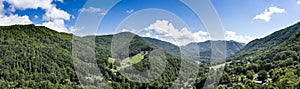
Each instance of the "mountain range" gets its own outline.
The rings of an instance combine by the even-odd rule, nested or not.
[[[166,88],[170,88],[173,84],[181,88],[190,86],[189,83],[193,80],[196,82],[192,85],[196,88],[202,88],[207,78],[210,68],[208,63],[201,63],[196,79],[178,80],[177,76],[184,72],[180,71],[181,60],[180,56],[180,47],[167,42],[152,38],[142,37],[132,33],[127,32],[119,33],[112,35],[92,36],[80,37],[65,33],[60,33],[42,26],[26,25],[14,25],[12,26],[4,26],[0,27],[0,88],[4,89],[9,88],[96,88],[100,88],[96,86],[106,87],[103,82],[107,81],[109,86],[119,89],[126,88],[132,89],[141,88],[157,89]],[[226,54],[228,63],[225,67],[225,71],[218,87],[246,89],[267,88],[267,89],[282,88],[299,88],[299,84],[300,68],[298,67],[300,58],[300,23],[296,24],[276,32],[264,38],[254,40],[247,44],[231,41],[209,41],[197,43],[191,43],[183,47],[187,47],[190,45],[194,45],[198,46],[200,54],[199,59],[205,58],[210,59],[211,47],[211,42],[220,43],[226,42]],[[153,50],[166,55],[163,57],[157,54],[153,55],[156,59],[165,58],[166,67],[161,74],[147,74],[151,77],[155,77],[152,75],[162,75],[155,80],[149,83],[139,83],[130,80],[120,74],[120,71],[135,71],[129,68],[131,65],[139,71],[145,71],[150,70],[150,63],[153,62],[149,56]],[[121,42],[117,45],[129,45],[129,55],[126,55],[126,48],[116,47],[115,51],[111,49],[112,45],[113,37],[119,35],[128,38],[132,38],[129,44],[125,44]],[[98,75],[93,68],[83,67],[91,65],[93,58],[95,56],[96,66],[100,69],[102,76]],[[137,75],[132,72],[128,76],[133,79],[142,79],[141,75]],[[77,47],[84,50],[73,49],[72,42],[78,42]],[[89,54],[84,48],[89,49],[94,48],[95,54]],[[111,50],[121,55],[116,58],[115,54],[111,54]],[[266,84],[255,84],[255,81],[261,81]],[[186,62],[190,65],[194,65],[194,62]],[[74,63],[78,63],[77,67],[74,68]],[[189,78],[186,76],[179,76],[182,78]],[[217,85],[212,83],[210,87]],[[94,40],[96,44],[91,44]],[[161,62],[156,64],[162,65]],[[190,70],[196,70],[191,68]],[[75,57],[71,54],[76,55]],[[79,72],[75,70],[80,70]]]
[[[196,42],[190,43],[184,46],[177,46],[171,43],[167,42],[152,38],[144,37],[145,40],[154,45],[161,48],[166,51],[170,53],[175,55],[179,55],[180,57],[180,51],[181,47],[183,49],[190,46],[191,47],[196,46],[198,49],[199,53],[202,59],[203,58],[209,58],[211,55],[211,43],[213,42],[217,46],[223,44],[221,43],[226,43],[223,45],[226,45],[226,56],[230,56],[241,50],[246,44],[244,43],[234,41],[230,40],[232,41],[213,41],[209,40],[204,42]]]

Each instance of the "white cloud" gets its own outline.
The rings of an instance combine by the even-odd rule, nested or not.
[[[72,26],[69,28],[71,33],[76,31],[81,30],[81,28]]]
[[[125,32],[138,33],[139,31],[140,30],[132,29],[125,29],[127,28],[120,30],[120,32]]]
[[[249,36],[237,35],[236,32],[230,31],[226,31],[225,35],[226,33],[226,35],[225,39],[228,40],[232,40],[240,42],[247,43],[254,39],[255,38],[253,38]]]
[[[7,2],[12,5],[16,8],[23,10],[28,9],[39,9],[37,8],[47,9],[52,7],[52,4],[51,4],[53,0],[4,0]]]
[[[134,10],[132,9],[128,10],[127,9],[126,13],[130,14],[134,12]]]
[[[196,41],[194,42],[201,42],[209,40],[209,33],[207,32],[202,31],[198,30],[200,31],[193,33],[193,37],[194,37]]]
[[[121,32],[131,32],[127,29],[122,29]]]
[[[285,9],[282,9],[275,6],[273,6],[269,7],[268,9],[266,9],[264,13],[257,15],[252,19],[257,20],[266,20],[264,21],[269,22],[271,18],[272,15],[278,13],[285,13],[286,12]]]
[[[191,42],[203,42],[211,39],[208,32],[203,31],[199,30],[199,31],[193,33],[190,31],[185,27],[180,30],[176,29],[173,25],[173,24],[168,21],[164,20],[158,20],[154,23],[150,24],[150,26],[144,29],[147,31],[155,32],[153,33],[155,34],[150,34],[150,32],[149,32],[142,36],[149,37],[153,37],[162,40],[168,41],[176,45],[183,46],[181,45],[185,45]],[[240,42],[247,43],[254,39],[255,38],[253,38],[249,36],[245,36],[236,34],[236,32],[230,31],[226,31],[225,35],[225,39],[228,40],[232,40]],[[165,38],[172,39],[176,41],[169,40],[165,40]]]
[[[7,0],[5,1],[12,5],[10,6],[21,10],[30,9],[36,9],[40,8],[44,10],[46,10],[46,12],[43,18],[45,19],[43,20],[54,20],[59,19],[70,20],[70,17],[71,15],[65,11],[58,8],[53,4],[52,5],[53,0]],[[63,1],[61,0],[60,0],[58,1]]]
[[[70,20],[71,15],[68,13],[62,10],[55,7],[54,7],[47,9],[45,14],[43,18],[45,20],[58,20],[56,19]]]
[[[192,32],[191,32],[185,27],[180,30],[176,29],[173,25],[173,24],[168,21],[164,20],[157,20],[157,21],[149,26],[150,27],[145,28],[146,31],[151,31],[155,32],[155,34],[162,38],[174,39],[175,40],[171,43],[178,45],[185,45],[191,42],[193,42],[197,39],[194,39],[193,34]]]
[[[46,21],[42,23],[42,25],[50,28],[57,31],[62,32],[68,32],[68,30],[66,26],[64,21],[66,20],[70,20],[71,16],[70,14],[65,11],[58,8],[53,4],[52,5],[53,0],[10,0],[5,0],[10,6],[13,9],[25,10],[28,9],[36,9],[41,8],[39,9],[45,10],[46,13],[43,16],[43,20]],[[23,18],[24,21],[22,22],[25,22],[29,20],[31,22],[29,19],[26,19]],[[54,0],[55,1],[63,2],[63,0]],[[37,18],[37,16],[34,16],[34,18]],[[17,16],[16,14],[15,16]],[[28,18],[28,16],[26,17]]]
[[[5,11],[3,2],[1,0],[0,5],[0,26],[6,26],[18,24],[32,24],[32,23],[27,15],[22,16],[10,14],[11,15],[5,15]]]
[[[50,4],[54,1],[52,0],[7,0],[5,1],[12,5],[12,7],[23,10],[28,9],[36,9],[40,8],[44,10],[46,10],[46,12],[43,18],[45,19],[43,20],[54,20],[59,19],[70,20],[70,16],[71,16],[70,14],[58,8],[53,4]],[[64,1],[62,0],[55,0],[58,1]]]
[[[52,20],[54,21],[49,21],[41,24],[43,25],[41,26],[45,26],[51,29],[55,30],[59,32],[69,32],[68,29],[69,28],[66,28],[64,21],[65,20]]]
[[[87,8],[81,8],[79,11],[79,12],[84,13],[84,12],[89,13],[100,13],[102,15],[106,15],[106,13],[107,11],[103,9],[99,8],[91,7]]]
[[[300,5],[300,1],[297,1],[297,4]]]
[[[13,15],[6,16],[2,15],[1,17],[0,15],[0,26],[6,26],[18,24],[22,25],[27,24],[32,24],[32,23],[27,15],[23,16]]]
[[[145,34],[144,37],[151,37],[151,32],[150,34],[149,32]]]
[[[62,3],[65,1],[63,0],[54,0]]]

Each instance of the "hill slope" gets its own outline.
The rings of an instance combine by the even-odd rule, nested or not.
[[[186,47],[198,46],[200,54],[200,56],[203,56],[203,58],[206,58],[211,56],[211,42],[215,42],[213,43],[218,44],[224,43],[226,42],[227,51],[226,52],[226,56],[230,56],[241,50],[245,45],[246,44],[234,41],[204,41],[206,42],[191,43],[185,46],[183,46],[183,48]],[[152,38],[144,37],[145,40],[154,45],[157,47],[158,47],[172,54],[176,55],[180,55],[180,47],[177,46],[168,42],[166,42],[156,39]]]
[[[174,84],[180,69],[181,59],[168,53],[160,48],[146,41],[141,37],[135,35],[132,41],[130,43],[129,52],[129,56],[122,56],[123,60],[115,60],[110,53],[111,47],[112,35],[98,36],[91,36],[82,38],[74,36],[70,34],[62,33],[57,32],[45,27],[30,25],[16,25],[12,26],[6,26],[0,27],[0,79],[0,89],[15,88],[87,88],[98,88],[94,85],[101,85],[103,80],[109,81],[110,86],[117,89],[124,88],[168,88]],[[127,69],[127,67],[132,66],[130,64],[138,70],[143,71],[149,70],[150,62],[149,54],[153,49],[166,54],[166,66],[160,77],[156,80],[149,83],[140,83],[129,80],[120,74],[119,69]],[[95,49],[97,65],[100,69],[103,76],[90,76],[95,72],[90,69],[85,69],[85,67],[78,67],[80,71],[76,73],[74,67],[74,61],[79,63],[80,66],[90,65],[90,58],[85,56],[79,56],[82,55],[94,56],[83,52],[75,54],[79,54],[78,58],[72,58],[72,41],[81,41],[78,39],[83,39],[83,43],[78,46],[83,47],[89,45],[94,45],[89,43],[91,37],[95,37]],[[134,35],[130,33],[119,33],[118,35]],[[131,75],[131,77],[139,79],[140,76],[136,75]],[[81,86],[80,83],[82,83],[88,86]],[[119,66],[125,63],[125,67]],[[177,85],[182,87],[185,85],[177,84]],[[84,76],[89,75],[86,77],[77,77],[80,76]],[[83,80],[84,82],[79,82],[79,80]],[[159,56],[153,56],[157,58]]]
[[[251,42],[243,49],[239,52],[228,59],[232,61],[230,64],[226,66],[225,71],[230,75],[238,75],[241,79],[244,75],[244,81],[233,81],[227,84],[238,84],[237,88],[243,86],[249,88],[259,88],[257,87],[271,89],[277,88],[282,89],[299,89],[300,79],[300,63],[299,65],[300,59],[300,23],[296,24],[291,26],[284,29],[278,31],[264,38],[258,39]],[[261,81],[266,84],[253,84],[254,80]]]
[[[300,22],[284,29],[277,31],[271,34],[266,37],[259,39],[257,39],[248,43],[238,54],[238,56],[232,56],[232,58],[240,57],[251,55],[259,55],[261,51],[262,52],[266,50],[271,49],[280,44],[281,44],[286,41],[292,36],[300,31]],[[240,59],[242,58],[238,58]]]
[[[80,87],[76,75],[72,66],[71,53],[72,42],[71,44],[72,35],[63,33],[59,33],[55,31],[49,29],[45,27],[37,27],[33,25],[29,25],[23,26],[19,25],[10,26],[0,27],[0,67],[0,84],[2,89],[11,88],[41,88],[45,87],[62,88],[72,88],[70,87],[76,88]]]
[[[206,42],[192,43],[188,45],[195,44],[199,46],[200,54],[202,56],[204,56],[209,57],[211,54],[210,55],[211,51],[211,42],[213,42],[218,45],[218,44],[225,43],[226,43],[226,56],[230,56],[241,50],[245,45],[246,44],[234,41],[204,41]]]

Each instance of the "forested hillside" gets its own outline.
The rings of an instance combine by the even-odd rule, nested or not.
[[[228,58],[228,61],[233,61],[225,67],[226,74],[223,76],[227,76],[227,82],[220,84],[223,86],[236,88],[243,89],[254,89],[258,88],[271,89],[300,89],[300,63],[299,65],[300,57],[300,22],[294,25],[281,30],[274,33],[264,38],[258,39],[251,42],[243,49],[238,53],[233,56]]]
[[[181,59],[171,54],[159,47],[150,43],[143,38],[136,35],[131,42],[129,56],[124,56],[123,60],[115,60],[110,53],[112,35],[96,36],[95,39],[95,46],[96,60],[99,68],[103,76],[84,77],[84,82],[80,82],[88,86],[81,86],[79,80],[78,76],[89,75],[93,74],[86,74],[84,67],[76,74],[74,67],[74,61],[82,63],[79,65],[89,65],[90,59],[80,58],[72,58],[72,42],[80,39],[84,39],[84,42],[90,42],[89,37],[94,37],[92,36],[82,38],[75,36],[73,40],[73,35],[54,31],[48,28],[40,26],[28,25],[14,25],[12,26],[6,26],[0,27],[0,79],[0,89],[15,88],[58,88],[62,89],[79,88],[97,88],[105,79],[112,88],[121,89],[125,88],[129,89],[131,88],[135,89],[140,88],[169,88],[174,84],[179,87],[184,87],[187,85],[182,85],[181,81],[175,81],[178,77],[181,61]],[[149,53],[153,50],[158,50],[166,55],[166,68],[158,79],[149,83],[140,83],[128,80],[118,72],[121,70],[126,68],[132,65],[137,69],[141,71],[145,71],[149,69]],[[208,70],[208,66],[201,68],[201,76],[205,76],[205,74]],[[205,77],[197,79],[198,88],[205,81]],[[130,33],[119,33],[125,35],[133,35]],[[139,78],[139,76],[132,75],[131,77]],[[85,55],[91,55],[90,53]],[[186,77],[185,75],[180,77]],[[82,53],[83,56],[85,53]]]
[[[243,51],[242,49],[236,57],[235,55],[230,58],[233,58],[238,57],[242,57],[250,55],[259,55],[261,51],[262,52],[266,50],[271,49],[280,44],[281,44],[286,41],[295,34],[299,32],[300,30],[300,22],[298,23],[281,30],[275,32],[263,38],[259,39],[257,39],[248,43],[243,49]],[[242,58],[238,58],[240,59]]]
[[[180,53],[181,49],[179,48],[192,47],[197,46],[199,53],[201,57],[195,60],[202,59],[207,59],[209,60],[211,56],[211,46],[212,48],[211,42],[214,42],[214,44],[218,45],[216,46],[221,45],[224,43],[224,44],[226,47],[226,56],[228,57],[234,54],[242,49],[245,45],[246,44],[234,41],[208,41],[195,43],[191,43],[184,46],[179,47],[168,42],[165,42],[157,39],[144,37],[145,40],[150,43],[170,53],[176,55],[180,56]]]
[[[71,87],[76,88],[80,87],[74,70],[72,66],[71,53],[71,49],[72,45],[71,41],[72,39],[72,35],[63,33],[59,33],[55,31],[49,29],[45,27],[37,27],[33,25],[22,26],[20,25],[16,25],[14,26],[10,26],[0,27],[0,67],[0,84],[1,89],[14,88],[43,88],[47,87],[60,88],[69,88]]]
[[[186,70],[194,70],[199,72],[195,78],[185,80],[177,80],[178,78],[183,79],[191,76],[179,75],[186,72],[180,71],[182,60],[178,55],[180,51],[178,47],[170,43],[150,38],[141,37],[127,32],[115,34],[116,35],[124,35],[125,37],[134,36],[129,47],[129,55],[121,55],[117,60],[111,53],[111,46],[113,35],[94,36],[78,37],[71,34],[57,32],[45,27],[30,25],[15,25],[11,26],[0,26],[0,89],[15,88],[57,88],[61,89],[80,88],[99,88],[104,82],[113,88],[118,89],[136,89],[140,88],[147,89],[166,89],[173,86],[189,88],[192,87],[199,89],[203,87],[206,80],[219,81],[213,77],[208,77],[209,69],[213,73],[220,74],[219,66],[215,67],[210,67],[211,63],[200,63],[199,69],[195,69],[191,68]],[[223,74],[219,84],[212,82],[208,83],[207,87],[212,88],[218,84],[218,89],[228,88],[239,89],[282,89],[286,88],[291,89],[296,89],[300,88],[300,70],[299,66],[300,54],[300,23],[299,23],[276,32],[265,38],[255,40],[243,47],[243,44],[235,42],[227,43],[227,54],[239,52],[226,59],[225,73]],[[132,81],[121,75],[120,71],[134,71],[128,68],[133,67],[140,71],[146,71],[150,69],[150,56],[153,49],[165,55],[165,59],[166,65],[160,77],[149,83],[141,83]],[[78,47],[83,47],[91,44],[89,42],[95,41],[95,51],[96,65],[104,76],[92,76],[88,70],[80,66],[91,65],[91,59],[79,56],[81,55],[94,56],[84,52],[74,54],[80,54],[78,57],[72,58],[72,42],[77,41],[84,42]],[[207,47],[210,42],[206,42],[197,44],[204,53],[210,53],[209,48],[201,48],[202,46]],[[75,72],[74,63],[79,63],[80,67],[78,67],[79,72]],[[141,76],[133,74],[127,75],[132,78],[141,78]],[[195,65],[194,61],[189,62],[184,62],[188,65]],[[122,54],[124,50],[121,48],[119,52]],[[157,54],[154,58],[161,58]],[[241,51],[237,51],[241,48],[243,48]],[[156,74],[147,74],[151,76]],[[160,62],[156,64],[162,65]],[[95,40],[90,39],[95,37]]]

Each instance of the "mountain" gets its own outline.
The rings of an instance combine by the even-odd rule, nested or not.
[[[78,79],[72,66],[73,62],[71,61],[72,35],[64,33],[59,33],[53,30],[51,30],[45,27],[30,25],[15,25],[13,26],[4,26],[0,27],[0,74],[0,86],[2,89],[13,88],[44,88],[48,87],[57,88],[78,88],[80,87]]]
[[[12,26],[1,26],[0,31],[0,89],[15,88],[83,88],[91,88],[95,89],[99,86],[106,87],[107,86],[102,86],[106,80],[110,86],[117,89],[126,88],[130,89],[143,88],[169,88],[174,84],[179,87],[185,87],[183,80],[176,80],[179,74],[183,73],[179,71],[182,59],[162,49],[161,46],[153,45],[153,43],[158,44],[171,44],[160,41],[158,42],[146,40],[151,38],[144,38],[131,33],[120,33],[113,35],[94,36],[78,37],[71,34],[57,32],[48,28],[42,26],[26,25],[14,25]],[[140,71],[145,71],[150,70],[150,63],[154,63],[159,65],[163,65],[161,61],[151,61],[151,56],[152,57],[156,60],[164,57],[165,65],[164,71],[156,69],[155,71],[161,71],[163,74],[152,73],[147,75],[152,78],[155,75],[160,75],[157,79],[149,83],[141,83],[132,81],[121,75],[121,71],[136,71],[129,68],[133,67]],[[116,50],[111,50],[112,40],[114,36],[120,36],[125,38],[130,37],[134,38],[130,42],[128,55],[126,55],[126,48],[116,47]],[[134,74],[130,74],[127,76],[136,79],[142,79],[141,75]],[[200,78],[196,83],[200,85],[206,78]],[[111,51],[121,55],[114,58],[115,54],[111,54]],[[189,76],[196,76],[187,74],[180,76],[183,78]],[[116,45],[128,45],[118,41]],[[192,65],[195,63],[189,62],[184,63],[188,65]],[[91,54],[90,50],[95,50],[95,55]],[[208,67],[205,67],[206,70],[200,70],[203,72],[207,71]],[[101,70],[102,76],[98,75]],[[164,56],[160,56],[160,54],[165,54]],[[198,69],[189,69],[193,71]],[[95,60],[91,58],[95,56]],[[188,79],[192,81],[196,79]],[[72,44],[74,42],[77,44]]]
[[[160,48],[168,52],[169,53],[173,54],[174,55],[180,55],[180,47],[168,42],[162,41],[154,38],[144,37],[143,38],[144,40],[152,44],[152,45],[156,45],[155,46]]]
[[[214,42],[218,47],[218,43],[219,45],[223,43],[226,43],[226,56],[230,56],[241,50],[245,45],[245,43],[242,43],[234,41],[204,41],[206,42],[192,43],[187,45],[187,46],[196,44],[197,45],[198,45],[200,53],[201,56],[210,57],[211,55],[211,43]]]
[[[251,89],[259,88],[272,89],[299,89],[300,79],[300,63],[299,65],[300,59],[300,22],[281,30],[275,32],[263,38],[254,40],[245,46],[242,50],[227,59],[232,62],[225,66],[225,70],[228,75],[236,75],[241,79],[243,76],[243,81],[233,81],[227,84],[240,85],[238,86],[231,86],[236,88],[245,87]],[[254,81],[260,81],[263,83],[254,83]]]
[[[60,33],[42,26],[26,25],[15,25],[11,26],[0,26],[0,89],[15,88],[90,88],[94,89],[101,88],[108,88],[107,84],[111,87],[117,89],[137,89],[141,88],[150,89],[167,89],[175,86],[181,88],[194,87],[198,89],[205,87],[214,89],[215,82],[205,85],[204,84],[207,79],[211,79],[211,81],[219,81],[213,78],[221,72],[213,69],[219,70],[220,66],[210,67],[211,63],[202,62],[198,69],[191,66],[197,63],[189,60],[187,62],[182,60],[191,56],[187,55],[182,59],[179,55],[181,50],[189,54],[193,54],[192,49],[182,50],[177,46],[167,42],[152,38],[142,37],[132,33],[126,32],[119,33],[112,35],[90,36],[80,37],[65,33]],[[300,22],[287,28],[278,31],[264,38],[258,39],[251,42],[244,47],[243,43],[233,41],[209,41],[197,43],[192,43],[186,46],[181,46],[184,48],[190,45],[195,45],[199,48],[201,56],[211,56],[211,42],[218,44],[226,42],[227,49],[226,54],[227,56],[231,55],[226,63],[219,86],[220,87],[226,86],[227,88],[242,89],[298,89],[300,84],[300,52]],[[158,78],[148,83],[141,83],[132,81],[131,79],[137,79],[140,81],[148,81],[141,77],[146,75],[152,78],[158,75]],[[153,70],[161,73],[147,73],[153,69],[150,65],[153,64],[159,64],[154,68],[161,68],[165,69],[155,69]],[[184,71],[180,71],[183,64],[188,65]],[[137,70],[146,73],[142,74],[136,74]],[[216,73],[216,75],[208,73],[211,68],[212,73]],[[122,74],[122,71],[127,71],[129,74]],[[200,73],[190,74],[187,72],[198,72]],[[164,61],[159,61],[156,59],[164,59]],[[189,78],[192,76],[197,76],[194,78]],[[194,84],[188,84],[194,81]],[[259,84],[260,81],[265,84]],[[96,53],[89,53],[92,51]],[[165,67],[161,66],[165,64]]]
[[[248,43],[238,54],[238,56],[234,56],[230,58],[234,58],[239,59],[241,58],[235,58],[238,57],[242,57],[252,55],[259,55],[260,53],[266,51],[264,50],[272,49],[277,46],[283,43],[293,36],[295,34],[299,32],[300,30],[300,22],[298,23],[297,23],[284,29],[277,31],[263,38],[259,39],[257,39]]]
[[[216,44],[226,43],[226,56],[230,56],[241,50],[241,49],[247,44],[234,41],[206,41],[204,42],[192,43],[185,45],[187,46],[182,46],[182,48],[187,47],[191,47],[196,46],[199,48],[200,56],[203,56],[203,58],[207,58],[211,56],[211,42],[214,42]],[[152,38],[144,37],[145,40],[150,43],[170,53],[175,55],[179,55],[180,57],[180,49],[181,47],[175,45],[171,43],[167,42]]]

